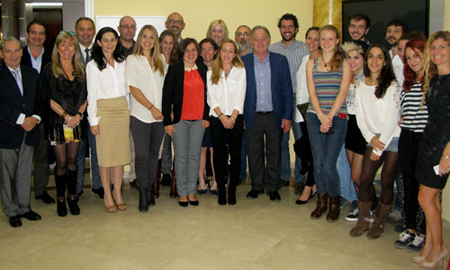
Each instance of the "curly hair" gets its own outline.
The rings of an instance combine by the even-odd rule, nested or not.
[[[411,69],[409,65],[405,64],[404,67],[403,71],[405,80],[404,79],[403,88],[405,92],[407,92],[411,89],[413,85],[416,80],[416,73]],[[421,39],[417,38],[414,38],[407,42],[407,43],[405,47],[405,53],[403,57],[403,62],[407,63],[406,56],[406,50],[409,48],[415,52],[417,53],[419,52],[424,53],[425,45],[425,41]],[[424,79],[423,75],[420,79],[420,81],[423,86]]]
[[[115,61],[120,62],[118,63],[125,61],[124,50],[118,38],[118,34],[113,28],[109,27],[102,27],[97,34],[93,44],[92,52],[91,56],[97,65],[100,71],[101,71],[106,68],[107,64],[105,60],[104,55],[102,49],[98,44],[101,40],[104,34],[109,32],[114,34],[115,37],[117,41],[117,44],[115,49],[113,53],[113,57]]]

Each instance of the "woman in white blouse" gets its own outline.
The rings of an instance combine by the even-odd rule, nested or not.
[[[105,192],[104,197],[105,208],[109,212],[114,212],[118,209],[123,211],[127,208],[126,204],[122,201],[121,189],[123,170],[123,166],[130,163],[130,145],[129,134],[130,118],[128,108],[128,103],[126,97],[129,93],[125,84],[125,59],[122,47],[118,41],[118,35],[116,31],[109,27],[105,27],[99,30],[95,39],[92,51],[92,59],[94,60],[89,62],[86,68],[88,99],[88,118],[92,132],[96,137],[99,169],[102,183]],[[113,168],[114,192],[114,199],[110,190],[110,169]]]
[[[367,235],[368,238],[378,238],[383,232],[384,223],[389,214],[393,197],[393,182],[397,172],[398,154],[398,139],[400,132],[400,127],[398,126],[400,102],[400,89],[396,81],[389,54],[385,48],[376,44],[370,47],[365,57],[364,73],[366,77],[356,85],[356,118],[359,129],[368,144],[364,153],[358,197],[358,223],[350,232],[351,237],[359,236],[365,231],[369,229],[369,214],[374,194],[372,187],[373,180],[379,168],[383,165],[381,173],[381,181],[382,189],[378,206],[374,220]]]
[[[221,206],[227,203],[225,184],[225,178],[229,152],[231,159],[231,169],[230,182],[228,186],[228,204],[236,204],[236,188],[239,177],[241,158],[241,145],[244,131],[243,118],[242,114],[246,88],[246,74],[244,65],[237,52],[237,47],[234,41],[227,39],[222,42],[219,48],[219,56],[214,61],[212,65],[212,69],[208,71],[207,78],[208,89],[207,96],[208,105],[210,106],[211,126],[211,133],[214,152],[214,165],[218,187],[218,202]],[[228,133],[229,145],[228,153],[225,142],[225,137]]]
[[[157,30],[151,25],[146,25],[140,30],[133,53],[127,58],[125,72],[126,78],[126,82],[131,94],[130,120],[131,126],[130,126],[135,146],[135,151],[136,155],[135,164],[137,180],[137,184],[139,191],[139,211],[144,212],[148,211],[148,207],[155,204],[153,186],[155,182],[159,151],[164,135],[164,127],[162,121],[163,117],[161,112],[162,100],[162,89],[166,67],[164,58],[160,52],[160,47]]]

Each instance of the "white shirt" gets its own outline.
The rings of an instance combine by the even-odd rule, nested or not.
[[[307,54],[303,58],[300,66],[296,74],[297,89],[296,92],[296,105],[304,104],[309,102],[309,91],[307,86],[306,71],[306,66],[310,56],[311,55]],[[305,120],[297,108],[294,108],[295,112],[294,121],[297,122],[304,122]]]
[[[88,98],[88,119],[91,126],[95,126],[98,125],[100,119],[97,115],[97,101],[101,99],[108,99],[121,97],[129,95],[129,91],[125,84],[125,62],[117,63],[119,62],[114,61],[114,68],[108,64],[107,64],[106,68],[100,71],[95,61],[90,61],[86,67],[86,73]]]
[[[92,46],[93,48],[93,42],[89,47],[85,47],[80,43],[79,42],[80,49],[80,53],[81,53],[84,60],[86,60],[86,51],[84,50],[88,49],[91,50]],[[90,57],[92,58],[91,54]]]
[[[239,115],[243,113],[243,107],[245,98],[246,88],[246,73],[245,68],[241,68],[233,67],[230,71],[227,79],[225,79],[225,73],[226,72],[222,71],[221,76],[217,85],[212,84],[211,80],[212,70],[208,71],[207,76],[207,101],[210,108],[210,116],[218,117],[214,110],[215,108],[219,107],[223,114],[230,116],[234,110],[239,111]]]
[[[376,133],[381,134],[379,140],[384,143],[387,148],[394,137],[399,137],[400,133],[400,127],[397,125],[400,117],[399,113],[400,105],[400,88],[397,83],[393,83],[388,88],[384,96],[379,99],[375,96],[375,86],[367,86],[362,79],[357,85],[356,94],[356,101],[358,105],[356,108],[356,117],[358,126],[363,136],[368,143],[374,137]],[[381,155],[383,151],[375,150],[372,151],[377,155]]]
[[[164,64],[164,74],[162,74],[158,71],[152,69],[146,57],[142,55],[133,55],[133,54],[127,57],[125,71],[126,84],[128,89],[132,86],[138,88],[144,95],[158,110],[162,111],[162,92],[164,81],[164,75],[167,70],[166,64]],[[163,120],[155,120],[150,110],[144,106],[131,95],[130,102],[130,114],[145,123],[159,122]],[[161,54],[162,62],[165,63],[165,59]]]
[[[404,65],[399,55],[395,55],[392,60],[392,64],[394,71],[395,76],[398,83],[400,87],[403,87],[404,77],[403,71],[404,67]]]

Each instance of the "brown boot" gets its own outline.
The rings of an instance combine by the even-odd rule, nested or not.
[[[323,193],[325,194],[318,194],[317,206],[315,210],[311,213],[311,219],[319,219],[326,210],[327,212],[328,197],[328,193]]]
[[[375,217],[374,221],[371,226],[367,235],[367,238],[372,239],[374,239],[379,238],[384,231],[384,225],[387,218],[392,207],[389,205],[384,204],[380,201],[378,206],[377,213]]]
[[[372,202],[362,202],[358,200],[358,221],[356,225],[350,232],[350,236],[354,237],[361,236],[364,232],[368,230],[370,225],[369,218],[371,203]]]
[[[154,187],[153,197],[155,198],[159,198],[160,194],[159,195],[160,188],[161,170],[161,165],[162,161],[160,158],[158,161],[156,176],[155,180]]]
[[[172,174],[172,177],[170,185],[170,198],[176,198],[178,196],[177,189],[176,181],[175,168],[175,158],[174,158]]]
[[[328,222],[332,222],[336,221],[339,217],[340,211],[340,196],[330,196],[329,206],[329,210],[327,214],[326,218]]]

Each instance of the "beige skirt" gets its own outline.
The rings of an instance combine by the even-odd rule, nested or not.
[[[131,160],[130,145],[130,141],[129,137],[130,131],[130,116],[127,101],[125,97],[118,97],[120,98],[104,99],[97,100],[97,114],[100,118],[99,125],[100,134],[96,136],[97,153],[99,166],[104,167],[111,167],[129,164]]]

